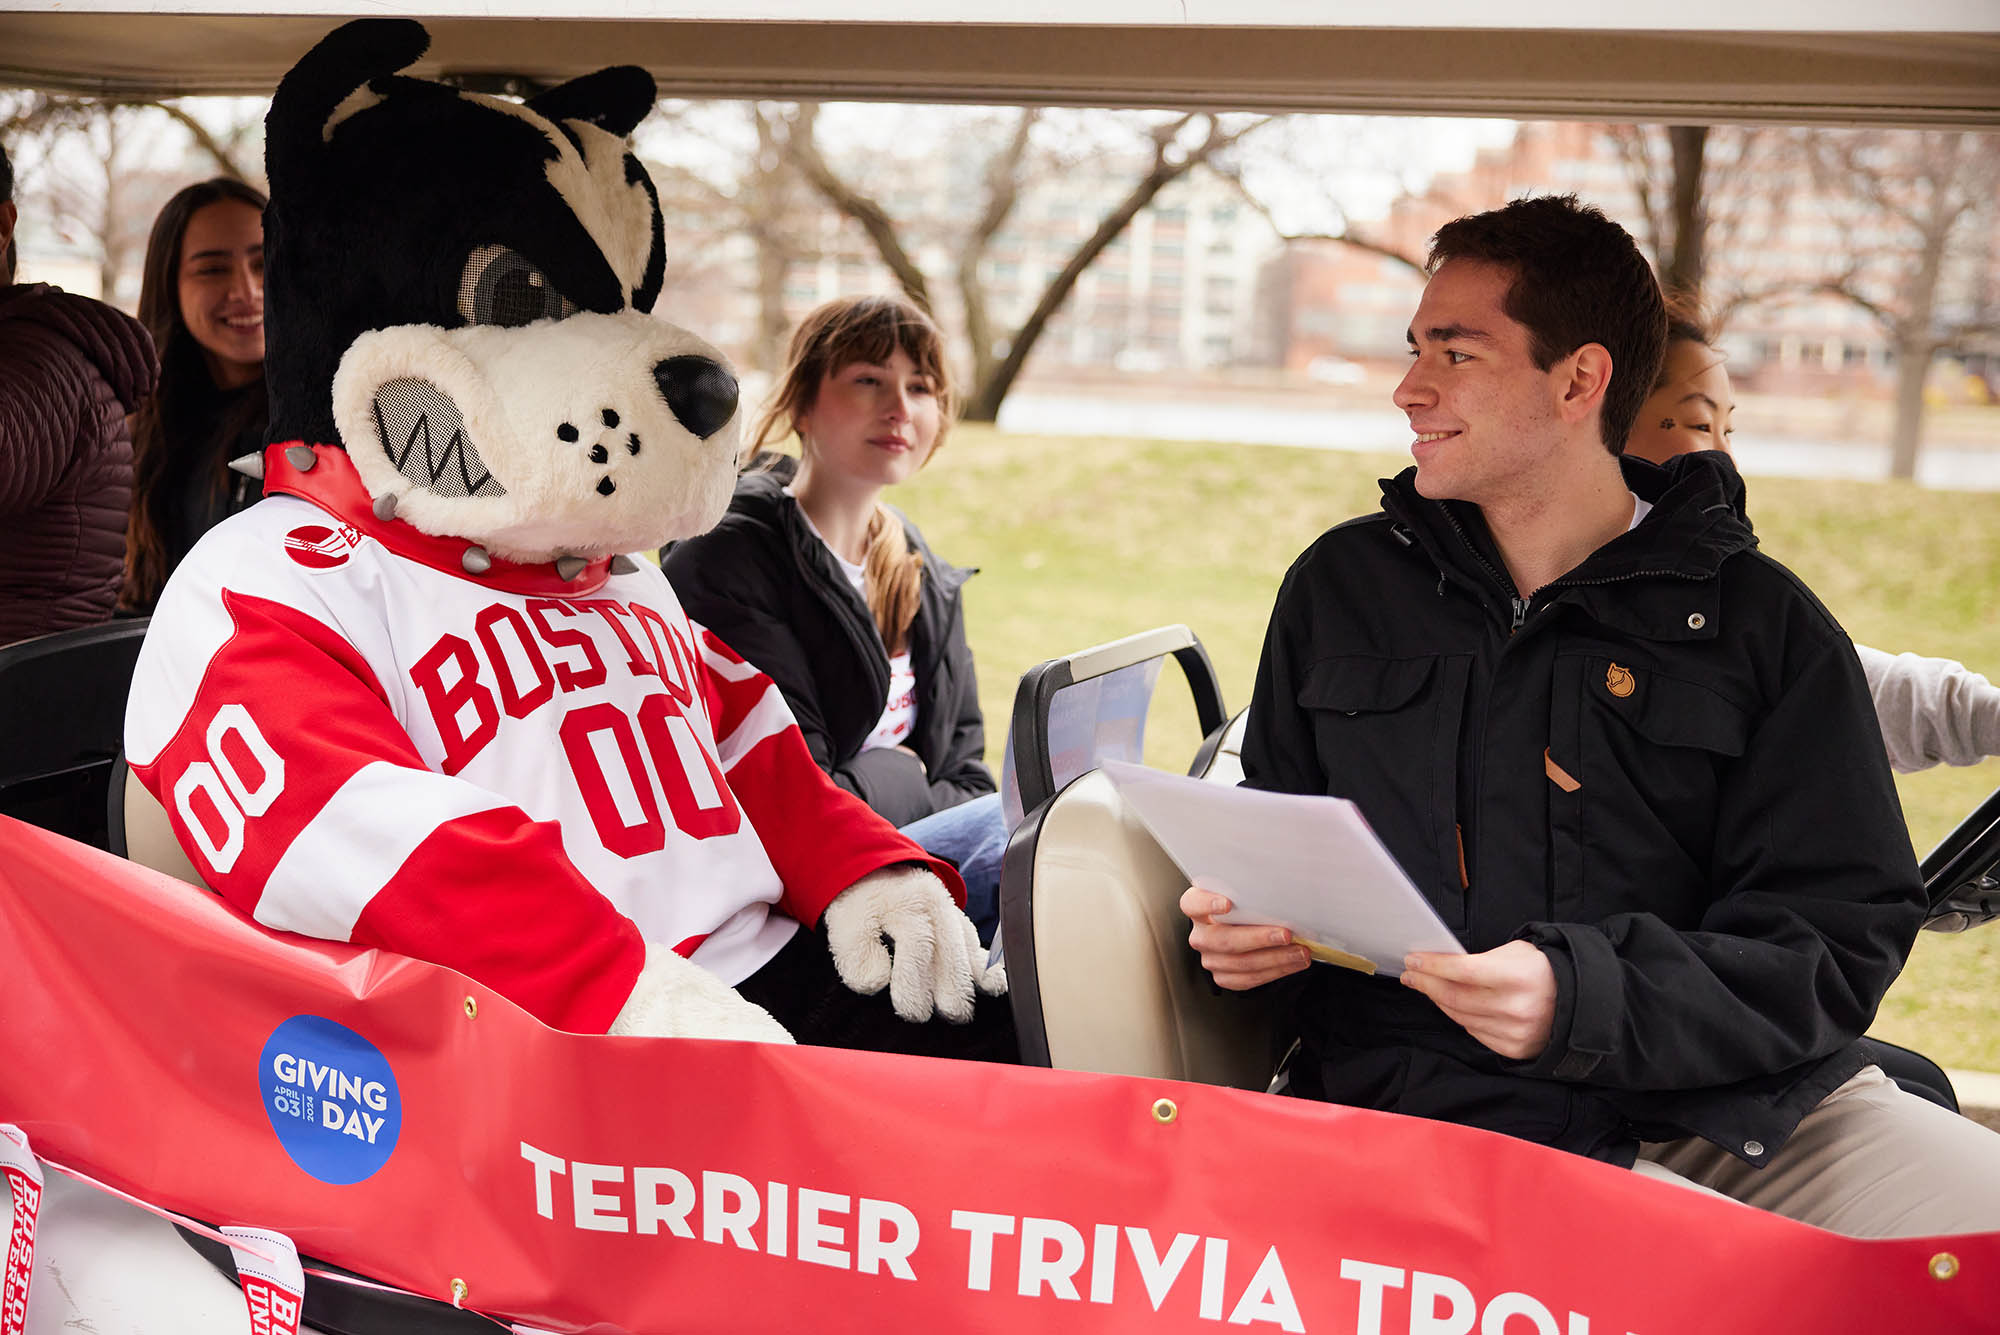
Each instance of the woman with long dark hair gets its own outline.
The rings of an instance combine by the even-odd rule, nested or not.
[[[134,487],[121,609],[149,612],[173,569],[210,526],[261,498],[259,484],[226,468],[230,459],[262,448],[268,417],[264,379],[262,192],[233,178],[215,178],[178,191],[159,213],[149,237],[138,313],[160,352],[159,390],[133,417]]]

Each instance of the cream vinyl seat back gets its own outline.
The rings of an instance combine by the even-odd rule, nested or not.
[[[1001,918],[1012,1000],[1024,1061],[1061,1068],[1167,1078],[1263,1090],[1276,1066],[1269,1001],[1262,995],[1223,993],[1214,988],[1187,941],[1188,923],[1177,907],[1187,879],[1127,808],[1107,778],[1093,768],[1054,793],[1045,766],[1049,704],[1062,687],[1165,654],[1174,654],[1186,672],[1207,737],[1190,772],[1228,784],[1239,780],[1243,715],[1224,723],[1219,687],[1200,643],[1185,627],[1173,625],[1043,664],[1024,675],[1016,699],[1013,730],[1025,816],[1010,840],[1001,880]]]
[[[112,772],[109,819],[111,852],[201,888],[209,889],[180,845],[164,808],[133,774],[121,755]]]

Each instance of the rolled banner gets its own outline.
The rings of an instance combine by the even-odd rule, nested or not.
[[[43,1187],[43,1173],[26,1135],[12,1124],[0,1124],[0,1175],[4,1175],[8,1189],[10,1217],[4,1272],[0,1272],[0,1335],[20,1335],[25,1328],[29,1290],[32,1279],[36,1229]]]
[[[240,1286],[249,1314],[251,1335],[298,1335],[303,1301],[304,1274],[295,1246],[287,1235],[273,1231],[242,1227],[225,1227],[221,1231],[229,1240]]]

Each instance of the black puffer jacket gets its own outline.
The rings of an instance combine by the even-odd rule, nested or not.
[[[1846,634],[1794,576],[1758,552],[1727,457],[1705,452],[1659,468],[1628,460],[1626,482],[1657,507],[1642,522],[1526,601],[1518,599],[1475,507],[1419,498],[1410,471],[1385,485],[1384,513],[1334,528],[1297,561],[1282,587],[1259,673],[1242,757],[1253,787],[1351,797],[1469,951],[1527,938],[1550,957],[1558,990],[1553,1038],[1535,1061],[1506,1061],[1479,1045],[1422,996],[1391,981],[1320,965],[1286,982],[1307,1060],[1295,1064],[1302,1090],[1339,1101],[1472,1124],[1622,1163],[1640,1141],[1699,1135],[1757,1165],[1786,1140],[1802,1114],[1863,1064],[1855,1044],[1910,948],[1924,911],[1921,886],[1862,673]]]
[[[153,390],[158,369],[151,339],[139,322],[104,304],[41,283],[0,288],[0,644],[106,620],[110,615],[121,584],[132,475],[132,449],[126,418]]]
[[[961,588],[973,572],[947,564],[930,551],[915,526],[903,521],[911,544],[924,558],[920,603],[909,637],[917,705],[913,732],[904,742],[924,764],[892,748],[861,749],[886,707],[890,668],[882,640],[863,601],[783,488],[792,475],[788,456],[770,471],[748,473],[740,480],[727,515],[713,531],[670,547],[661,563],[688,613],[775,681],[795,714],[814,759],[842,785],[898,827],[995,789],[983,759],[985,740],[972,657],[965,635]]]

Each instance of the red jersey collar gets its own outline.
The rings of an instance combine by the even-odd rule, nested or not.
[[[451,575],[513,593],[573,598],[594,593],[605,583],[612,557],[590,561],[571,579],[563,579],[553,563],[520,564],[489,554],[467,539],[428,535],[403,520],[377,518],[372,501],[345,451],[339,447],[295,441],[269,444],[263,453],[265,494],[290,494],[313,503],[337,519],[382,543],[399,555]],[[294,463],[292,451],[309,448],[314,462],[304,470]],[[474,551],[491,563],[476,574],[467,560],[467,551]]]

